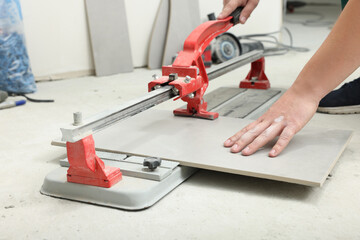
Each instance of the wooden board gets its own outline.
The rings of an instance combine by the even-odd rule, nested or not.
[[[170,6],[170,0],[162,0],[159,7],[153,28],[149,45],[148,60],[148,69],[157,69],[162,67],[162,61],[164,53],[165,44],[168,26]]]
[[[269,158],[267,155],[273,143],[249,157],[245,157],[240,154],[231,154],[228,149],[223,147],[223,141],[247,124],[250,120],[222,117],[214,121],[190,118],[174,117],[171,111],[163,111],[151,109],[113,125],[94,135],[96,147],[100,150],[144,156],[154,156],[173,161],[179,161],[182,165],[256,177],[288,182],[311,186],[321,186],[346,146],[352,133],[351,131],[340,130],[322,129],[307,127],[297,135],[282,154],[275,158]]]
[[[163,58],[162,65],[169,65],[172,63],[172,59],[177,53],[183,49],[183,44],[185,40],[194,29],[201,23],[200,18],[200,13],[198,0],[170,0],[170,15],[168,27],[167,34],[165,49]]]
[[[86,6],[90,32],[91,41],[96,73],[97,76],[104,76],[126,72],[131,72],[133,68],[130,44],[128,32],[127,20],[125,8],[124,0],[108,0],[104,1],[100,0],[86,0]]]

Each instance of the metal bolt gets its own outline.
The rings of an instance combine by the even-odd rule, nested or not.
[[[77,112],[73,113],[73,121],[74,119],[73,125],[76,126],[81,125],[82,123],[82,113],[80,112]]]
[[[257,81],[259,79],[257,78],[259,77],[255,76],[250,79],[253,81]]]
[[[155,85],[153,88],[153,90],[155,90],[161,88],[161,85]]]
[[[169,79],[170,81],[174,81],[174,80],[178,79],[178,74],[177,73],[173,73],[169,75]]]
[[[143,162],[143,166],[148,168],[150,171],[154,171],[157,167],[161,166],[161,159],[156,157],[148,157],[146,158],[145,158]]]
[[[184,80],[185,83],[190,83],[191,79],[191,77],[190,76],[186,76]]]
[[[188,93],[188,97],[192,99],[193,97],[194,99],[195,95],[194,93],[190,93],[189,95]]]
[[[173,86],[172,91],[175,95],[179,95],[179,90],[176,88],[174,87]]]
[[[153,74],[155,75],[152,75],[153,79],[155,80],[159,79],[159,76],[157,74]]]

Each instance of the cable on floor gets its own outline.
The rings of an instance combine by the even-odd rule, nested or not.
[[[268,43],[276,45],[275,47],[271,48],[265,48],[264,56],[272,56],[283,55],[289,52],[289,51],[304,52],[308,52],[309,50],[308,48],[293,46],[293,37],[291,31],[286,27],[282,27],[282,29],[281,30],[267,33],[257,34],[252,34],[239,36],[238,38],[241,42],[242,39],[264,43]],[[282,32],[283,30],[288,34],[290,43],[288,44],[281,43],[276,37],[271,35],[276,34]],[[265,38],[269,38],[273,40],[265,40],[264,39],[260,40],[255,38],[260,38],[258,37]]]

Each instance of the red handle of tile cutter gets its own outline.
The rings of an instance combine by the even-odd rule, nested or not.
[[[238,7],[230,16],[224,19],[220,20],[215,20],[206,22],[197,27],[188,37],[185,41],[183,51],[181,51],[171,66],[163,66],[163,77],[160,78],[149,83],[148,87],[149,91],[153,90],[156,85],[160,85],[164,84],[169,81],[168,76],[172,73],[177,73],[180,78],[183,74],[178,74],[179,69],[175,67],[180,67],[182,71],[188,73],[188,71],[192,71],[190,66],[196,66],[196,63],[212,40],[219,35],[225,32],[233,26],[239,23],[239,18],[243,7]],[[188,68],[187,70],[183,69],[183,67]]]
[[[183,66],[188,67],[194,64],[194,63],[202,54],[213,39],[219,35],[229,30],[233,26],[239,23],[239,18],[243,7],[239,7],[228,17],[222,20],[218,20],[210,21],[203,23],[192,32],[185,41],[183,50],[178,56],[172,66]]]
[[[210,113],[206,111],[207,105],[203,98],[203,96],[208,86],[208,78],[202,57],[203,52],[214,38],[230,29],[233,26],[238,23],[241,12],[243,8],[239,7],[228,17],[224,19],[205,22],[196,28],[188,37],[185,41],[183,50],[178,55],[174,62],[171,66],[162,66],[162,77],[149,83],[149,92],[157,86],[163,85],[167,83],[175,87],[179,92],[179,97],[175,99],[182,98],[182,100],[188,103],[186,110],[175,110],[173,114],[177,115],[196,116],[205,118],[216,119],[218,115],[217,113]],[[178,79],[171,78],[168,76],[171,74],[176,75]]]

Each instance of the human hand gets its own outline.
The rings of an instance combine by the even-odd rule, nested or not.
[[[283,151],[295,134],[301,130],[312,117],[315,113],[319,102],[310,96],[303,96],[290,89],[263,115],[254,122],[245,127],[227,140],[224,144],[225,147],[231,147],[231,153],[237,153],[241,151],[242,155],[248,156],[256,152],[260,148],[278,136],[279,138],[268,155],[271,157],[276,157]]]
[[[241,13],[239,20],[240,20],[240,23],[244,24],[250,16],[254,9],[255,9],[259,2],[259,0],[223,0],[223,4],[224,6],[222,12],[219,14],[218,19],[223,19],[227,17],[238,7],[243,6],[244,8]]]

